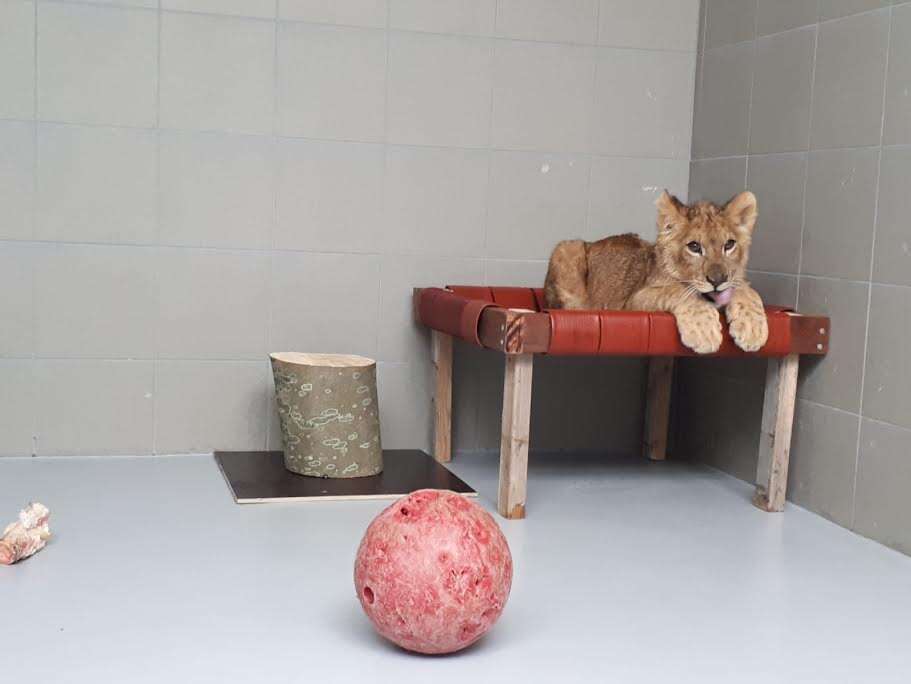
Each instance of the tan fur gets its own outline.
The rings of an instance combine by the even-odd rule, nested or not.
[[[545,301],[550,308],[585,309],[623,309],[668,311],[675,314],[683,343],[698,353],[716,352],[722,341],[719,308],[706,297],[734,288],[725,309],[731,334],[736,344],[746,351],[756,351],[767,341],[768,329],[761,299],[745,278],[751,238],[757,215],[756,199],[751,192],[741,192],[722,207],[705,201],[687,207],[665,191],[658,199],[658,236],[654,245],[631,234],[610,237],[591,243],[578,240],[563,241],[556,246],[551,257],[545,284]],[[699,243],[699,253],[695,255],[688,245]],[[725,248],[733,239],[734,248]]]

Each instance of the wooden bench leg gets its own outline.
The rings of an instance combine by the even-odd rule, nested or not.
[[[674,362],[674,357],[652,357],[649,361],[646,402],[646,409],[643,444],[644,455],[653,460],[665,460],[666,456]]]
[[[453,337],[433,329],[432,334],[432,359],[435,371],[434,400],[434,457],[439,462],[449,462],[451,458],[451,416],[452,394]]]
[[[532,388],[533,354],[506,354],[499,474],[498,510],[501,515],[509,519],[519,519],[525,517],[529,431]]]
[[[766,382],[757,470],[757,490],[752,502],[764,511],[779,512],[783,510],[786,494],[791,438],[795,407],[799,359],[799,355],[792,354],[780,359],[769,359]]]

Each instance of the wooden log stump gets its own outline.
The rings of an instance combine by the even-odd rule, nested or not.
[[[354,355],[314,354],[283,352],[270,355],[274,378],[277,404],[281,428],[285,467],[290,471],[305,476],[337,478],[350,478],[370,476],[380,473],[383,469],[376,381],[376,362],[370,359]]]

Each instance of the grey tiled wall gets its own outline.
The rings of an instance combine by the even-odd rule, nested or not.
[[[911,311],[911,3],[876,0],[708,0],[703,3],[690,187],[690,197],[723,200],[746,185],[759,196],[760,215],[751,262],[753,282],[768,300],[833,317],[831,351],[825,359],[805,361],[801,374],[789,486],[790,499],[839,523],[909,553],[911,549],[911,368],[906,358]],[[683,450],[748,480],[754,479],[763,368],[757,363],[708,364],[690,361],[681,368],[677,439]]]
[[[384,440],[388,447],[428,447],[430,430],[428,336],[410,322],[411,287],[452,282],[539,285],[550,247],[560,238],[653,230],[653,196],[664,185],[685,196],[688,183],[699,0],[170,0],[54,1],[0,0],[0,454],[161,453],[277,445],[267,352],[285,349],[362,353],[378,358]],[[642,364],[633,360],[604,364],[547,360],[537,366],[534,446],[635,448],[641,421]],[[499,445],[498,357],[459,347],[456,384],[456,448],[475,449]]]

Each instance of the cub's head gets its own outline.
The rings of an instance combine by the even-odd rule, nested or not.
[[[694,294],[698,293],[720,307],[729,303],[733,289],[744,283],[752,233],[757,217],[756,197],[749,191],[740,192],[722,207],[709,202],[699,202],[690,206],[684,204],[665,190],[655,203],[658,209],[658,236],[656,242],[656,255],[658,268],[669,277],[686,285]]]

